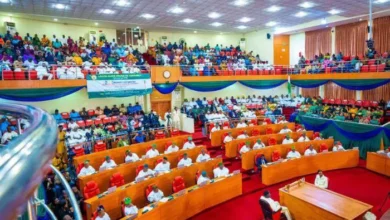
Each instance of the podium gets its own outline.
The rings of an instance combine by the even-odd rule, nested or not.
[[[293,218],[293,219],[306,220],[312,219],[321,220],[345,220],[362,219],[362,218],[366,212],[372,209],[371,205],[365,203],[331,191],[317,187],[312,184],[300,180],[291,184],[290,184],[283,188],[279,189],[280,201],[281,205],[288,207]]]

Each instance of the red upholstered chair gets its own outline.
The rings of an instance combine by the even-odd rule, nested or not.
[[[257,168],[258,164],[256,163],[258,158],[259,158],[264,154],[260,153],[257,153],[254,158],[254,164],[255,162],[254,171],[258,171],[258,166]]]
[[[371,107],[378,107],[378,102],[376,101],[371,101],[370,103]]]
[[[91,109],[90,108],[87,112],[88,116],[91,117],[95,116],[95,110]]]
[[[348,100],[347,99],[343,99],[341,103],[343,105],[348,105]]]
[[[251,119],[250,124],[257,125],[257,119]]]
[[[79,148],[74,148],[73,151],[76,157],[79,156],[85,155],[84,148],[82,147],[77,147]]]
[[[183,178],[184,177],[178,176],[177,175],[174,179],[172,184],[173,192],[174,193],[178,192],[184,189],[185,189],[185,182]]]
[[[257,129],[253,129],[252,132],[252,136],[256,136],[262,134],[259,132],[261,131]]]
[[[82,120],[80,120],[76,122],[79,127],[85,127],[85,122]]]
[[[14,72],[15,80],[26,80],[26,76],[24,72],[22,71],[16,71]]]
[[[319,137],[320,133],[319,132],[315,132],[313,135],[313,140],[318,137]]]
[[[143,165],[139,165],[136,169],[136,174],[138,175],[141,170],[143,169]]]
[[[341,104],[341,100],[339,99],[335,99],[334,105],[335,104],[340,105]]]
[[[3,80],[14,80],[14,72],[11,70],[3,70],[2,72],[3,76]]]
[[[366,100],[365,99],[362,103],[362,106],[365,107],[369,107],[370,106],[370,102]]]
[[[114,126],[112,125],[107,125],[106,127],[106,131],[107,130],[114,132],[115,130]]]
[[[369,72],[377,72],[377,65],[369,65]]]
[[[157,131],[155,137],[155,139],[161,139],[165,138],[165,133],[162,131]]]
[[[329,98],[329,104],[335,104],[335,99],[331,98],[330,100]]]
[[[348,100],[348,105],[355,105],[355,100],[351,99],[352,100]]]
[[[95,181],[91,180],[93,181],[86,182],[88,183],[84,186],[84,199],[88,199],[93,197],[99,194],[100,192],[98,185]]]
[[[359,107],[362,106],[362,101],[361,100],[357,100],[355,103],[355,105]]]
[[[280,220],[281,218],[281,209],[280,209],[276,212],[274,212],[267,201],[260,199],[259,201],[262,211],[263,215],[265,220]]]
[[[90,126],[94,124],[94,121],[90,119],[86,119],[88,120],[85,120],[85,124],[86,126]]]
[[[150,184],[150,186],[149,184],[145,190],[145,191],[146,199],[150,193],[151,191],[152,193],[153,187],[154,184]]]
[[[195,175],[195,181],[196,183],[198,179],[200,175],[201,175],[200,170],[197,170],[197,171]]]
[[[329,103],[329,99],[325,98],[324,97],[323,102],[324,104],[328,104]]]
[[[379,64],[378,67],[378,72],[384,72],[385,70],[386,64]]]
[[[157,166],[157,164],[161,163],[163,160],[163,158],[160,158],[155,161],[155,166]]]
[[[239,143],[237,147],[238,155],[240,155],[240,152],[241,148],[245,146],[245,144],[246,143],[243,142]]]
[[[265,124],[272,124],[271,119],[270,118],[266,118],[264,121],[267,123]]]
[[[276,139],[272,137],[268,139],[268,145],[270,146],[278,144],[277,143]]]
[[[102,141],[97,141],[94,146],[94,152],[98,152],[106,150],[106,143]]]
[[[70,118],[70,116],[68,112],[62,112],[61,115],[64,120],[65,118],[65,120]]]
[[[125,182],[124,178],[122,174],[118,172],[119,173],[114,173],[110,179],[110,187],[117,186],[115,187],[119,187],[125,184]]]
[[[98,125],[102,124],[102,120],[100,118],[96,118],[94,122],[96,124],[94,125]]]
[[[266,130],[266,134],[273,134],[273,129],[270,127],[269,126]]]
[[[230,126],[228,121],[224,121],[226,122],[223,122],[223,127],[222,125],[223,129],[228,128],[230,127],[228,126]]]
[[[171,137],[179,136],[180,135],[180,131],[177,129],[173,129],[171,132]]]
[[[210,123],[208,126],[209,131],[211,131],[211,129],[215,126],[214,123]]]
[[[165,144],[165,148],[163,149],[167,150],[168,148],[168,147],[172,145],[172,141],[167,141]]]
[[[78,175],[83,167],[84,165],[85,164],[81,163],[77,165],[79,166],[76,167],[76,174]]]
[[[272,157],[271,155],[272,162],[277,161],[280,159],[281,159],[280,152],[276,150],[272,152]]]
[[[320,146],[320,152],[322,152],[326,150],[328,150],[328,148],[326,144],[324,143],[323,142]]]
[[[109,117],[105,117],[107,118],[103,118],[102,122],[104,123],[102,124],[107,124],[111,123],[111,118]]]
[[[375,65],[376,60],[375,59],[371,59],[368,61],[368,65]]]
[[[91,220],[96,220],[96,219],[98,216],[98,212],[96,211],[94,211],[92,215]]]
[[[363,65],[361,68],[361,72],[369,72],[369,66],[367,65]]]
[[[97,117],[97,118],[102,119],[106,118],[108,116],[104,115],[100,115],[98,116]]]
[[[38,80],[38,78],[37,71],[33,70],[29,71],[29,74],[30,80]]]
[[[118,121],[119,120],[118,116],[112,116],[111,119],[112,124],[113,123]]]

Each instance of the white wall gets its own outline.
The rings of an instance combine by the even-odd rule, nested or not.
[[[49,112],[49,113],[53,113],[55,109],[58,109],[60,112],[63,111],[65,112],[73,109],[77,111],[81,110],[82,107],[86,107],[86,109],[95,109],[98,105],[102,108],[107,105],[110,109],[115,103],[117,106],[123,103],[126,107],[130,103],[134,104],[136,101],[136,97],[116,98],[106,98],[88,99],[88,95],[85,87],[77,92],[61,98],[53,100],[48,101],[36,102],[19,102],[11,101],[3,99],[0,99],[0,103],[15,103],[35,106],[43,109]]]
[[[180,39],[184,39],[189,47],[193,47],[196,43],[200,46],[205,46],[208,42],[212,48],[217,44],[225,46],[229,46],[231,45],[238,46],[240,39],[244,37],[243,34],[222,34],[214,33],[210,34],[200,33],[194,34],[196,33],[190,33],[168,32],[156,32],[150,31],[148,38],[149,46],[154,46],[156,41],[161,42],[160,39],[162,36],[166,36],[168,42],[179,42]]]
[[[246,51],[248,52],[253,51],[254,56],[255,55],[259,54],[260,58],[260,59],[265,60],[269,62],[269,64],[273,64],[274,57],[273,46],[273,37],[272,30],[268,29],[264,30],[261,30],[252,32],[245,34],[246,42]],[[267,33],[271,33],[271,39],[267,39]]]
[[[51,39],[54,33],[58,38],[64,34],[66,37],[70,36],[74,39],[77,39],[81,36],[87,39],[89,31],[96,31],[98,37],[100,32],[105,34],[108,40],[111,40],[116,37],[116,29],[101,28],[94,26],[86,26],[70,25],[66,25],[60,22],[49,22],[34,20],[20,18],[16,18],[2,15],[0,15],[0,29],[3,33],[5,29],[4,24],[5,21],[15,23],[16,29],[23,38],[28,32],[32,37],[34,34],[38,34],[39,38],[42,38],[43,33],[44,34]]]
[[[290,49],[290,65],[294,65],[298,63],[299,59],[299,53],[300,51],[302,55],[305,56],[305,32],[301,32],[303,33],[299,33],[290,35],[290,43],[289,41]]]
[[[189,99],[194,98],[201,98],[205,97],[208,99],[214,99],[215,97],[219,98],[221,97],[225,98],[227,95],[230,99],[231,96],[237,97],[238,96],[243,96],[247,97],[248,95],[252,96],[253,95],[259,96],[259,95],[263,96],[264,95],[268,97],[270,95],[274,96],[276,95],[287,94],[287,83],[281,85],[281,86],[271,89],[260,90],[252,89],[243,85],[239,83],[236,83],[224,89],[212,92],[200,92],[184,88],[184,94],[183,98]]]

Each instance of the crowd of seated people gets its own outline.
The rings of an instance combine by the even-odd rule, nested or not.
[[[3,146],[7,145],[10,141],[14,140],[16,137],[20,135],[20,133],[30,127],[30,123],[27,119],[23,118],[16,118],[11,116],[1,115],[0,116],[0,146],[2,145]],[[19,131],[18,123],[18,119],[20,123],[20,129]]]
[[[23,38],[17,31],[14,35],[8,31],[3,35],[0,34],[0,71],[5,79],[42,79],[46,77],[49,79],[55,78],[62,79],[78,79],[85,78],[85,74],[102,74],[129,73],[148,72],[149,66],[137,49],[133,49],[131,45],[121,45],[113,39],[110,43],[103,35],[97,40],[95,36],[90,42],[81,37],[78,39],[73,39],[64,35],[60,36],[53,35],[52,38],[45,35],[40,37],[36,33],[33,37],[28,33]],[[14,70],[15,76],[13,74]]]
[[[293,73],[297,74],[303,72],[315,74],[316,73],[346,72],[383,72],[390,69],[390,55],[386,52],[382,54],[373,54],[375,55],[366,54],[366,56],[361,55],[357,56],[346,56],[341,52],[331,55],[327,52],[325,55],[321,53],[314,56],[313,60],[308,60],[302,55],[300,55],[299,62],[295,67]]]
[[[303,102],[298,108],[299,114],[304,114],[312,116],[319,117],[341,121],[346,121],[355,122],[363,124],[371,124],[378,125],[383,123],[385,111],[388,105],[383,99],[378,102],[376,101],[363,101],[332,99],[322,99],[319,97],[312,97],[314,98],[307,97],[307,102]]]

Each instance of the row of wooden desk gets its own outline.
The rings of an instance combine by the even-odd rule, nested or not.
[[[249,142],[251,147],[255,144],[258,139],[261,139],[264,144],[268,146],[268,141],[270,138],[274,138],[276,140],[277,144],[281,144],[283,140],[287,134],[266,134],[268,135],[263,135],[248,137],[250,138],[232,140],[232,141],[225,144],[225,154],[227,158],[233,158],[237,156],[238,156],[238,146],[239,144]],[[296,142],[300,136],[301,136],[302,132],[292,132],[294,133],[289,133],[290,137]],[[309,139],[313,139],[313,131],[308,131],[307,130],[306,135]]]
[[[175,142],[180,149],[188,139],[189,135],[183,135],[174,137],[155,140],[153,141],[142,143],[116,148],[111,149],[99,152],[95,152],[90,154],[85,155],[76,157],[73,160],[74,166],[78,168],[78,165],[83,163],[84,161],[89,160],[91,166],[98,170],[100,166],[104,161],[106,156],[109,156],[118,164],[124,163],[125,154],[127,150],[129,150],[134,153],[135,153],[140,157],[146,154],[148,148],[154,144],[156,144],[156,149],[162,154],[165,150],[165,146],[167,142]]]
[[[225,133],[231,132],[233,137],[237,137],[242,131],[247,131],[248,135],[252,135],[252,131],[254,130],[258,130],[261,134],[266,134],[266,130],[270,127],[273,131],[273,133],[277,133],[286,125],[290,130],[295,131],[295,123],[287,123],[285,124],[273,124],[267,125],[251,126],[244,128],[235,128],[216,131],[212,132],[211,135],[211,145],[212,147],[216,147],[221,146],[223,142],[222,138]]]
[[[196,163],[188,167],[172,169],[169,173],[162,174],[156,177],[145,179],[144,181],[136,183],[133,182],[117,188],[115,191],[109,194],[99,195],[91,198],[85,201],[86,207],[86,215],[87,219],[91,218],[93,212],[96,211],[99,205],[103,205],[106,211],[112,219],[117,219],[122,218],[121,203],[124,198],[129,197],[132,199],[134,205],[138,207],[143,207],[148,204],[145,192],[146,189],[149,185],[154,184],[166,195],[172,195],[172,183],[175,177],[180,176],[185,180],[186,187],[188,187],[196,185],[196,172],[205,170],[208,174],[210,178],[213,178],[213,170],[222,160],[220,157],[206,162]]]
[[[186,189],[184,194],[180,196],[173,195],[174,199],[166,202],[158,202],[156,207],[146,213],[142,213],[144,209],[139,209],[139,213],[137,219],[154,220],[178,220],[187,219],[201,212],[206,209],[227,201],[242,194],[242,174],[237,174],[226,178],[217,179],[213,182],[201,187],[193,186]],[[124,217],[120,220],[126,220],[128,217]]]
[[[161,155],[151,158],[140,160],[135,162],[119,164],[117,167],[98,172],[94,174],[86,176],[80,177],[78,179],[78,184],[81,192],[83,193],[85,185],[90,181],[95,181],[98,185],[101,193],[105,191],[110,187],[110,179],[114,173],[121,173],[124,177],[125,183],[128,183],[134,181],[136,177],[136,171],[137,167],[144,164],[148,164],[150,169],[154,169],[157,160],[165,157],[169,160],[171,169],[176,168],[179,161],[178,160],[179,156],[187,152],[188,156],[195,164],[197,156],[201,153],[201,149],[205,146],[198,146],[194,148],[187,150],[182,150],[168,154]]]
[[[243,154],[242,153],[241,159],[242,157],[242,169],[246,170],[250,170],[254,168],[255,166],[255,156],[258,154],[264,154],[265,157],[268,162],[272,162],[271,158],[272,154],[275,150],[279,151],[282,158],[286,158],[289,149],[290,149],[294,146],[297,151],[302,155],[303,155],[306,148],[311,144],[316,151],[319,152],[319,149],[321,144],[325,144],[328,148],[328,150],[332,150],[333,145],[335,140],[331,139],[323,139],[325,140],[321,140],[306,142],[299,142],[291,144],[285,144],[269,146],[261,149],[256,150],[252,150]]]
[[[390,158],[386,155],[380,154],[373,152],[368,152],[367,155],[367,161],[366,168],[375,172],[388,176],[390,176]]]

